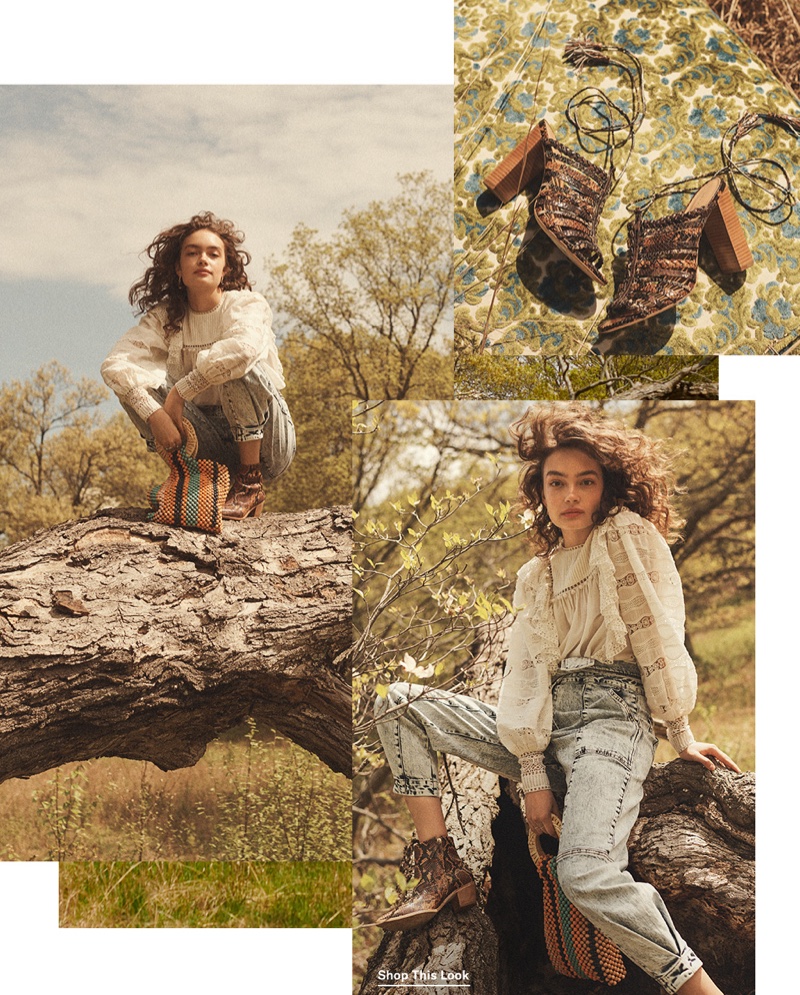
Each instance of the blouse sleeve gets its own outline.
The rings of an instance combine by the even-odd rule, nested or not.
[[[641,672],[647,702],[653,716],[666,721],[669,740],[679,754],[694,741],[687,717],[695,706],[697,682],[695,667],[684,643],[685,610],[681,582],[667,543],[651,523],[631,513],[624,513],[612,519],[608,532],[608,549],[615,571],[620,613]]]
[[[548,789],[550,785],[545,769],[543,755],[552,733],[552,704],[550,676],[546,659],[542,654],[532,652],[529,642],[530,628],[524,613],[530,608],[528,586],[530,576],[542,568],[544,561],[532,562],[524,566],[519,573],[514,598],[514,607],[519,610],[511,628],[506,666],[499,698],[497,714],[497,729],[499,740],[508,750],[519,758],[522,771],[522,788],[525,792]]]
[[[176,383],[176,389],[185,400],[190,400],[209,387],[243,377],[260,359],[265,359],[278,389],[284,386],[281,366],[277,353],[272,325],[272,311],[265,298],[259,294],[250,292],[229,292],[222,336],[210,346],[198,353],[195,369]]]
[[[161,406],[150,394],[147,388],[158,388],[165,382],[168,347],[163,328],[163,309],[154,308],[143,316],[138,325],[131,329],[118,341],[101,366],[101,374],[105,383],[124,402],[131,406],[144,421]]]

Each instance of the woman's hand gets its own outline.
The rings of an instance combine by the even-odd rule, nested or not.
[[[714,770],[716,766],[712,757],[719,761],[721,765],[741,774],[740,768],[724,753],[714,744],[699,742],[694,742],[678,755],[683,759],[698,762],[710,770]]]
[[[174,387],[169,392],[163,406],[151,415],[148,419],[148,423],[153,433],[156,444],[168,452],[176,452],[185,441],[185,432],[183,426],[183,418],[184,400]]]
[[[165,401],[163,409],[171,419],[180,435],[182,440],[186,440],[183,425],[184,400],[175,387],[172,387],[169,392]]]
[[[173,420],[164,408],[160,408],[147,419],[157,445],[168,452],[174,452],[178,450],[183,442],[182,437]]]
[[[551,815],[561,816],[552,791],[548,790],[531,791],[525,794],[525,820],[530,829],[538,834],[545,833],[555,837],[557,834],[552,822]]]

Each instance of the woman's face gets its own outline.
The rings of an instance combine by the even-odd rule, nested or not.
[[[222,239],[210,230],[202,229],[191,233],[185,238],[181,246],[180,256],[175,269],[189,293],[216,291],[227,271],[225,248]]]
[[[565,447],[557,449],[546,458],[543,465],[543,502],[553,524],[561,530],[565,547],[580,545],[587,539],[594,526],[594,515],[600,505],[603,495],[603,480],[602,469],[599,463],[579,449]]]

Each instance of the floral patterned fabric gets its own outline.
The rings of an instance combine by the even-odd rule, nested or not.
[[[696,287],[682,303],[639,324],[600,337],[597,328],[625,270],[626,230],[633,203],[674,181],[714,172],[722,166],[721,143],[728,128],[747,112],[799,116],[800,104],[701,0],[456,0],[455,311],[456,334],[503,355],[581,355],[592,349],[602,353],[681,354],[776,354],[787,350],[800,333],[800,205],[774,206],[775,196],[739,174],[736,209],[755,261],[745,274],[722,274],[706,241],[702,240]],[[628,76],[612,66],[573,67],[562,59],[567,41],[594,31],[597,42],[626,47],[642,63],[646,112],[633,140],[615,153],[616,182],[599,218],[598,242],[604,258],[605,287],[584,276],[539,228],[532,214],[536,184],[501,207],[482,180],[543,117],[558,140],[603,167],[603,156],[583,145],[565,113],[571,96],[585,87],[595,87],[632,114],[632,90]],[[796,196],[800,198],[800,137],[771,121],[762,121],[734,148],[734,162],[767,155],[785,170]],[[701,181],[654,202],[649,217],[684,209]],[[772,181],[782,181],[776,165],[757,168]]]

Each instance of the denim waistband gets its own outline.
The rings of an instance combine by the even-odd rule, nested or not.
[[[558,672],[554,675],[554,679],[569,676],[604,676],[627,677],[641,680],[641,674],[638,664],[620,661],[613,661],[605,662],[590,658],[576,657],[570,657],[561,661]]]

